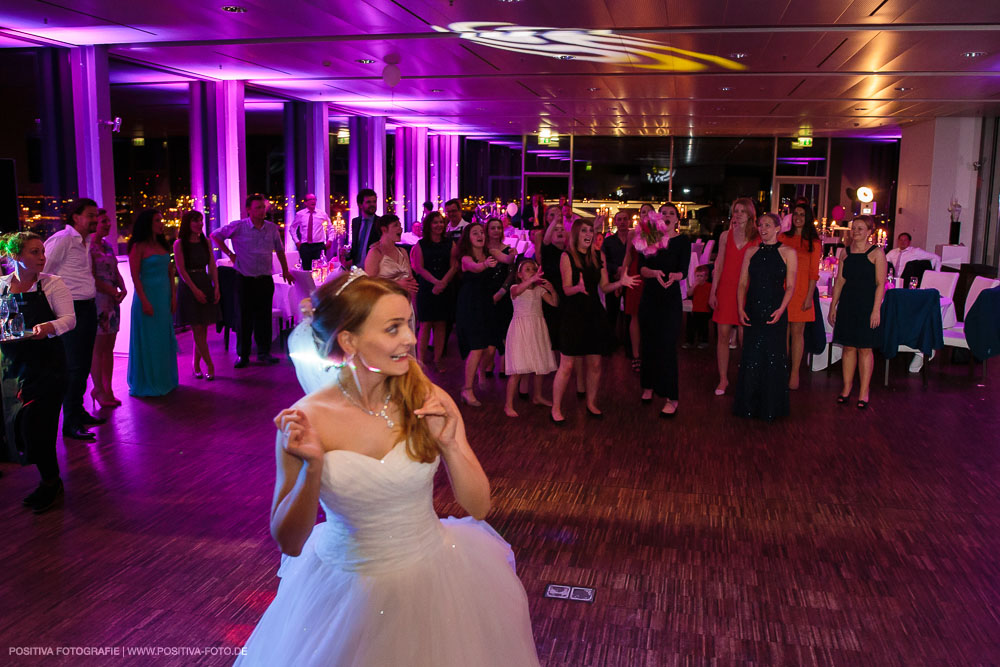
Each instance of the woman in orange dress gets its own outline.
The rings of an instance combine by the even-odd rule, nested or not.
[[[643,283],[640,278],[632,288],[624,289],[624,313],[629,316],[629,334],[632,356],[632,369],[636,372],[640,372],[641,367],[640,344],[640,334],[638,317],[639,307],[643,289]],[[624,262],[625,270],[624,275],[638,276],[640,271],[639,262],[639,255],[634,249],[632,241],[639,228],[637,223],[628,236],[626,255]],[[642,205],[639,212],[640,223],[644,223],[648,214],[654,211],[654,207],[648,203]]]
[[[795,204],[792,210],[792,228],[780,236],[781,243],[794,249],[798,255],[796,281],[792,297],[787,309],[789,327],[790,369],[789,389],[798,389],[800,369],[804,348],[804,335],[805,325],[815,319],[813,296],[816,284],[819,277],[819,265],[822,255],[822,244],[814,224],[815,218],[811,207],[807,204]]]
[[[756,209],[750,198],[739,198],[732,204],[730,216],[730,228],[722,233],[719,243],[720,249],[714,266],[712,289],[709,299],[710,306],[714,309],[713,320],[717,325],[717,360],[719,375],[719,382],[714,394],[720,396],[725,394],[728,386],[729,341],[732,328],[740,324],[737,301],[737,292],[744,256],[747,250],[759,236],[756,226]]]

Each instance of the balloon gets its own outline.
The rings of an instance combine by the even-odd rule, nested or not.
[[[393,88],[399,84],[401,79],[401,72],[399,67],[395,64],[391,64],[386,66],[383,70],[382,76],[385,83],[391,88]]]
[[[517,214],[518,210],[518,206],[515,202],[511,202],[507,204],[506,211],[508,216],[512,217]]]
[[[845,217],[846,212],[845,208],[841,205],[836,205],[832,210],[832,219],[837,222],[842,221]]]

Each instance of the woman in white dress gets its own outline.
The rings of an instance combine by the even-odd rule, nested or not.
[[[490,509],[490,484],[469,444],[458,408],[445,391],[430,382],[410,355],[415,338],[408,324],[412,315],[407,292],[394,282],[368,277],[357,269],[319,288],[313,296],[312,327],[321,358],[343,360],[335,382],[312,393],[278,415],[276,487],[271,512],[271,532],[283,552],[278,593],[248,641],[237,665],[412,666],[443,667],[537,665],[525,592],[514,571],[511,548],[482,519]],[[457,500],[473,517],[438,519],[432,505],[433,478],[442,459]],[[318,504],[323,506],[327,521],[315,525]]]

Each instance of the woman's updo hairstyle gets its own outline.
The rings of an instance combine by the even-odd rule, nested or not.
[[[0,255],[13,258],[21,254],[28,242],[32,240],[37,240],[42,241],[42,238],[36,233],[29,231],[21,231],[5,234],[0,237]]]
[[[322,355],[340,360],[346,355],[336,339],[344,331],[357,333],[367,320],[378,300],[385,296],[396,295],[409,299],[409,294],[398,283],[382,278],[345,274],[319,287],[312,295],[312,329]],[[401,415],[394,429],[406,443],[407,454],[413,460],[424,463],[431,463],[439,454],[438,444],[431,435],[425,420],[417,418],[413,411],[423,406],[432,391],[432,385],[414,358],[410,357],[408,371],[402,376],[387,376],[386,384],[390,395],[390,400],[399,406]]]

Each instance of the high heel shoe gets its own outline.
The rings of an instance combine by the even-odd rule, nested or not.
[[[204,373],[204,378],[206,381],[210,381],[214,380],[215,376],[215,370],[214,366],[210,366]]]
[[[122,405],[121,401],[113,397],[109,398],[103,396],[95,391],[91,390],[90,394],[92,398],[92,403],[96,411],[98,405],[103,408],[117,407]]]
[[[470,407],[481,407],[482,404],[476,399],[472,387],[461,389],[460,396],[461,401]]]

